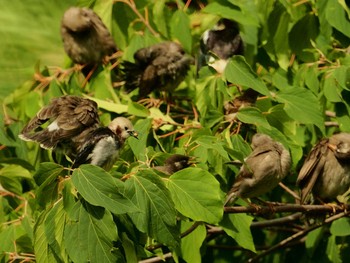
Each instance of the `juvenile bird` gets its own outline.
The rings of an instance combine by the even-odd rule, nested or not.
[[[316,200],[327,201],[333,200],[339,196],[343,195],[350,189],[350,133],[340,133],[334,135],[329,138],[324,139],[314,146],[305,160],[297,179],[297,183],[301,189],[301,204],[306,202],[311,191]]]
[[[122,63],[126,90],[131,91],[138,87],[139,87],[139,98],[145,98],[150,93],[155,90],[165,90],[170,92],[176,88],[184,79],[190,66],[193,62],[193,58],[185,54],[184,50],[178,43],[172,42],[163,42],[144,48],[138,50],[134,55],[135,63],[125,61]]]
[[[227,19],[221,19],[213,28],[204,32],[201,38],[200,48],[201,54],[200,56],[199,67],[204,65],[202,64],[208,64],[212,66],[218,73],[223,73],[228,61],[228,59],[234,55],[243,55],[244,47],[243,42],[239,33],[238,23]]]
[[[75,160],[75,164],[90,163],[104,167],[104,162],[98,161],[92,156],[84,156],[88,152],[86,147],[92,151],[96,148],[97,154],[101,154],[101,149],[105,150],[103,153],[106,158],[114,159],[115,152],[110,150],[113,138],[113,144],[117,150],[122,146],[126,138],[131,135],[137,138],[137,134],[133,129],[131,122],[127,118],[119,117],[113,120],[108,127],[101,127],[98,115],[97,105],[94,101],[76,96],[67,95],[52,99],[50,104],[41,109],[36,115],[23,129],[19,135],[20,138],[26,141],[34,141],[40,144],[43,149],[51,149],[55,151],[62,151],[72,159]],[[40,127],[47,122],[50,124],[45,128]],[[99,143],[100,140],[110,142],[108,143]],[[109,138],[106,134],[110,135]]]
[[[248,198],[257,197],[275,188],[287,174],[291,165],[291,158],[288,150],[280,143],[273,140],[267,135],[258,133],[253,136],[251,145],[253,150],[251,154],[247,157],[238,174],[233,185],[226,198],[225,205],[231,201],[235,197]]]
[[[119,151],[123,145],[126,139],[130,136],[137,138],[138,135],[136,131],[134,131],[132,123],[127,119],[123,117],[118,117],[113,120],[107,127],[101,127],[94,130],[87,136],[85,141],[81,147],[74,161],[73,168],[80,166],[82,164],[87,163],[99,166],[106,170],[110,170],[117,159],[119,154]]]
[[[176,172],[186,168],[190,166],[192,164],[191,160],[192,158],[188,156],[178,154],[174,154],[165,160],[165,162],[163,166],[157,166],[153,167],[153,168],[166,174],[168,174],[170,175]]]
[[[74,63],[88,65],[101,63],[107,56],[110,56],[118,50],[116,45],[109,31],[98,15],[92,10],[87,8],[71,7],[64,14],[61,23],[61,34],[65,51]]]

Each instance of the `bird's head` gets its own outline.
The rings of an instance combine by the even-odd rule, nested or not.
[[[62,20],[62,25],[68,29],[73,32],[80,32],[84,31],[88,29],[92,26],[91,16],[90,14],[92,11],[86,8],[72,7],[71,6],[64,14]]]
[[[166,159],[165,164],[167,166],[172,166],[176,172],[177,171],[178,171],[188,167],[195,163],[196,163],[193,157],[177,154],[175,154]]]
[[[135,138],[138,138],[138,134],[134,129],[132,123],[126,118],[122,117],[118,117],[114,119],[111,122],[108,127],[111,131],[115,133],[121,141],[125,141],[127,138],[131,136]]]
[[[338,133],[340,134],[333,135],[329,140],[328,145],[327,143],[328,148],[332,150],[337,158],[342,159],[349,159],[350,157],[350,134],[348,133]]]
[[[274,142],[271,137],[265,134],[260,133],[256,133],[252,138],[252,142],[251,145],[253,149],[254,149],[259,146],[261,146],[265,144],[270,144]]]

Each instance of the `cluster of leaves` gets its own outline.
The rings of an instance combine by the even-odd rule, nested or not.
[[[316,141],[337,131],[350,131],[350,123],[348,98],[350,93],[350,58],[349,54],[350,34],[350,10],[344,1],[229,0],[186,3],[179,1],[123,0],[97,1],[80,1],[80,5],[89,6],[95,10],[110,29],[118,46],[123,52],[122,59],[132,61],[134,52],[138,49],[165,40],[178,40],[187,52],[195,57],[198,53],[200,36],[206,29],[210,28],[222,17],[238,21],[245,46],[245,55],[231,58],[223,75],[219,75],[210,66],[202,67],[199,72],[193,66],[184,82],[174,91],[172,104],[148,108],[132,99],[137,90],[127,95],[111,76],[111,65],[99,66],[87,84],[81,73],[49,67],[36,71],[36,79],[23,84],[3,99],[3,113],[0,117],[0,194],[0,256],[2,261],[23,259],[41,262],[101,262],[134,262],[157,255],[161,258],[170,252],[175,261],[198,262],[231,262],[235,258],[241,261],[246,260],[256,251],[270,246],[286,237],[295,228],[278,229],[249,229],[254,217],[244,214],[224,214],[223,201],[238,169],[226,164],[230,160],[242,160],[250,153],[249,140],[255,132],[267,133],[290,149],[293,161],[293,167],[285,183],[294,190],[296,176],[306,154]],[[87,164],[73,171],[67,166],[53,162],[49,152],[41,149],[36,144],[19,141],[17,135],[25,123],[52,98],[64,94],[73,94],[88,97],[96,101],[101,109],[101,119],[104,124],[116,115],[133,116],[134,127],[140,134],[139,141],[129,139],[111,173]],[[331,228],[321,228],[309,233],[305,242],[267,256],[263,259],[268,263],[275,259],[288,262],[290,253],[305,253],[301,261],[317,260],[339,262],[347,260],[349,249],[349,219],[334,221]],[[171,153],[195,155],[198,165],[167,176],[149,168],[154,164],[162,164]],[[235,119],[226,119],[224,105],[248,87],[261,93],[255,106],[240,109]],[[296,202],[293,198],[279,188],[264,196],[265,201]],[[53,55],[47,65],[59,65],[63,55],[59,58]],[[213,226],[219,226],[223,233],[211,235],[208,230]],[[61,44],[59,37],[55,37],[56,47]],[[27,51],[32,43],[28,42]]]

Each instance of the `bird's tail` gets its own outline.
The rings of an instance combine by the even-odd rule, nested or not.
[[[127,92],[130,92],[139,87],[142,72],[137,64],[127,61],[123,61],[121,64],[120,72],[122,81],[125,81],[125,88]]]

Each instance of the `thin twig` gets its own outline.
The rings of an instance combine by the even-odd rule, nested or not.
[[[168,253],[161,255],[163,256],[158,256],[151,258],[139,261],[139,263],[151,263],[160,262],[164,262],[164,260],[172,257],[172,253],[170,252]]]
[[[247,262],[255,262],[261,258],[274,251],[283,247],[284,247],[291,242],[296,240],[297,239],[302,237],[313,230],[314,230],[326,224],[328,224],[338,219],[348,215],[350,214],[350,211],[346,211],[341,213],[340,213],[330,217],[326,219],[320,224],[316,224],[309,227],[285,239],[254,257],[248,260],[250,261]]]
[[[143,16],[142,15],[138,10],[134,1],[135,0],[114,0],[114,3],[119,2],[123,3],[129,6],[132,10],[144,24],[154,36],[158,37],[159,35],[151,26],[148,20],[148,19]],[[145,11],[146,13],[147,15],[147,11]],[[145,10],[147,10],[146,8]]]
[[[269,214],[287,212],[299,212],[310,213],[314,212],[323,213],[337,213],[345,211],[350,210],[350,205],[345,205],[345,204],[341,206],[337,205],[332,206],[326,205],[310,205],[288,204],[283,204],[279,205],[260,206],[256,205],[247,207],[243,206],[232,206],[224,207],[225,213],[252,213],[257,215],[264,214]]]

